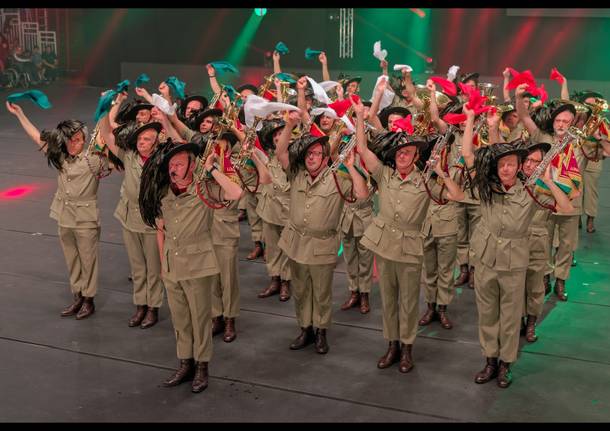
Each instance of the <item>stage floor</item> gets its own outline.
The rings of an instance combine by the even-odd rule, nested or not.
[[[141,421],[152,422],[203,421],[384,421],[608,421],[610,417],[610,193],[610,167],[607,161],[600,182],[600,203],[596,234],[580,233],[580,244],[576,256],[578,261],[567,284],[570,300],[563,304],[548,296],[543,318],[538,327],[539,341],[529,345],[522,337],[519,361],[513,367],[514,382],[510,388],[502,391],[494,382],[478,386],[472,380],[484,363],[478,340],[474,291],[460,288],[449,310],[455,327],[445,331],[437,321],[420,330],[413,349],[415,368],[409,374],[400,374],[397,365],[381,371],[375,365],[388,346],[382,335],[381,305],[376,282],[371,297],[372,310],[368,315],[338,309],[348,294],[342,256],[336,271],[333,290],[333,324],[328,333],[330,353],[318,355],[312,346],[298,352],[287,349],[298,333],[293,300],[281,303],[277,296],[259,300],[256,295],[269,281],[263,261],[250,262],[244,258],[252,246],[248,224],[242,223],[239,255],[241,300],[237,339],[230,345],[215,337],[209,388],[201,394],[191,394],[190,383],[167,389],[159,385],[177,366],[174,334],[166,301],[160,312],[161,322],[151,329],[128,328],[127,322],[133,311],[130,271],[119,223],[112,215],[118,199],[122,175],[114,173],[103,180],[99,191],[102,225],[100,247],[100,280],[95,315],[82,321],[58,316],[71,299],[66,267],[57,236],[56,222],[48,217],[51,200],[56,188],[56,174],[11,114],[0,108],[0,193],[23,186],[25,192],[21,197],[0,197],[0,382],[0,421]],[[21,105],[38,129],[51,128],[65,118],[79,118],[91,125],[100,89],[58,83],[42,88],[55,106],[46,112],[25,101]],[[421,296],[420,311],[426,309]]]

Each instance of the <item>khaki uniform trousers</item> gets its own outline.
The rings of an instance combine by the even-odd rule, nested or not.
[[[524,310],[523,315],[531,315],[537,317],[541,316],[543,309],[545,294],[544,280],[545,272],[548,267],[548,259],[533,259],[531,257],[526,274],[525,287],[525,293]]]
[[[69,273],[70,287],[73,294],[79,293],[85,297],[95,297],[97,292],[98,280],[98,275],[99,249],[98,244],[101,230],[99,227],[95,228],[69,228],[58,226],[58,233]]]
[[[215,244],[213,248],[220,267],[220,273],[213,276],[212,301],[212,317],[222,316],[232,318],[239,316],[240,305],[239,301],[240,297],[239,288],[238,265],[238,246],[220,246]]]
[[[549,264],[554,267],[554,276],[563,280],[567,280],[569,278],[572,260],[572,252],[576,250],[578,246],[578,223],[579,215],[573,215],[569,216],[552,214],[549,223],[549,232],[554,233],[557,226],[558,249],[555,254],[549,252]]]
[[[167,291],[167,297],[177,342],[177,355],[179,359],[188,359],[193,358],[197,361],[204,362],[209,362],[212,356],[213,349],[212,338],[211,308],[212,296],[212,285],[214,276],[205,277],[175,282],[165,279],[164,283]]]
[[[283,280],[291,280],[291,274],[288,256],[278,247],[279,240],[284,226],[274,224],[263,221],[263,238],[265,243],[266,257],[266,264],[269,276],[279,276]]]
[[[133,301],[135,305],[146,305],[150,307],[161,307],[163,300],[163,284],[161,276],[161,266],[156,233],[143,233],[133,232],[127,229],[123,228],[123,237],[131,268],[131,272],[133,280]]]
[[[248,217],[248,222],[251,228],[251,233],[252,241],[254,242],[263,240],[262,228],[262,220],[256,211],[256,209],[258,202],[259,193],[254,193],[246,192],[245,194],[247,215]]]
[[[331,264],[311,265],[301,264],[289,259],[292,277],[292,291],[295,302],[295,308],[297,320],[300,327],[305,328],[313,325],[315,328],[325,329],[329,328],[331,323],[332,299],[332,283],[336,263]]]
[[[457,261],[458,265],[464,265],[469,264],[469,250],[471,237],[481,216],[479,205],[459,202],[457,202],[456,208],[458,220],[457,249]],[[474,266],[474,262],[470,262],[470,266]]]
[[[496,357],[505,362],[512,363],[516,361],[518,352],[520,327],[524,300],[524,290],[526,271],[497,271],[477,261],[478,266],[475,272],[475,292],[479,321],[479,338],[483,355],[487,357]]]
[[[383,337],[389,341],[400,341],[405,344],[413,344],[417,333],[419,307],[418,307],[421,273],[422,269],[421,265],[392,261],[376,255],[379,275],[379,283],[383,314]]]
[[[588,166],[583,173],[583,205],[584,213],[588,216],[593,217],[597,217],[598,199],[598,188],[599,178],[601,173],[601,169],[595,169],[589,170]],[[589,162],[589,165],[594,163],[596,162]],[[596,163],[601,164],[601,161]]]
[[[369,293],[371,289],[373,262],[374,253],[367,248],[360,245],[361,236],[357,237],[353,235],[353,223],[347,234],[342,233],[343,249],[343,253],[347,268],[348,289],[353,292]]]
[[[548,255],[550,251],[550,238],[547,232],[547,235],[538,234],[530,235],[530,258],[526,274],[525,288],[524,316],[529,315],[540,317],[543,309],[545,295],[544,280],[544,276],[549,273],[549,262]]]
[[[430,233],[424,241],[424,255],[425,287],[424,293],[425,301],[429,303],[435,303],[441,305],[449,305],[454,297],[454,286],[453,269],[457,254],[457,235],[453,235],[438,237],[434,237]]]

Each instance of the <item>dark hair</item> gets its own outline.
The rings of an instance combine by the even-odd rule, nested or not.
[[[78,120],[67,120],[60,122],[56,128],[51,130],[42,130],[40,134],[40,140],[46,143],[47,147],[47,150],[46,154],[49,167],[55,167],[58,171],[62,171],[62,163],[65,157],[69,155],[66,144],[74,135],[80,131],[82,131],[86,140],[87,136],[87,132],[85,124]]]

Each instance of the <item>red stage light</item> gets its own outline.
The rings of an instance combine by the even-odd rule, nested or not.
[[[0,199],[15,199],[22,198],[32,192],[36,187],[29,185],[25,186],[21,186],[15,187],[0,191]]]

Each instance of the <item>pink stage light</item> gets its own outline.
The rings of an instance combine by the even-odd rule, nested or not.
[[[20,186],[14,187],[0,191],[0,199],[10,200],[14,199],[18,199],[22,198],[26,196],[36,189],[36,187],[31,185]]]

